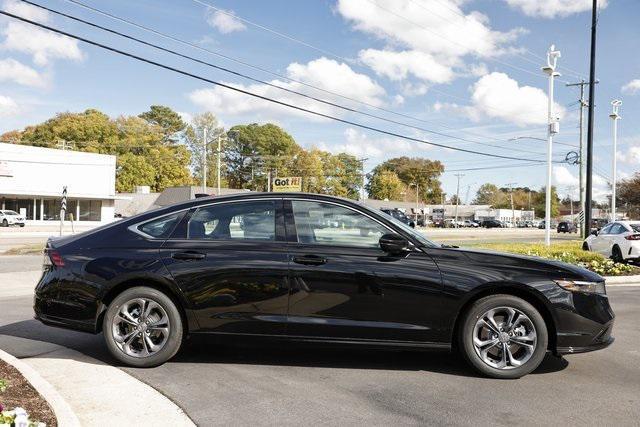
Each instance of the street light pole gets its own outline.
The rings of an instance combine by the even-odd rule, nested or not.
[[[460,179],[460,178],[464,176],[465,175],[459,173],[454,175],[457,177],[457,187],[456,196],[455,217],[455,228],[458,228],[458,215],[459,199]]]
[[[560,51],[556,50],[552,44],[547,54],[547,65],[541,69],[549,76],[548,103],[548,140],[547,163],[547,181],[546,192],[545,215],[545,245],[550,246],[551,220],[551,207],[552,185],[552,165],[553,143],[553,137],[559,130],[559,121],[554,115],[554,103],[553,98],[554,82],[554,78],[561,75],[556,70],[557,60],[561,55]]]
[[[618,112],[619,108],[622,103],[622,100],[615,100],[611,102],[612,108],[612,112],[609,117],[613,120],[613,155],[612,178],[611,220],[612,221],[616,221],[616,194],[617,172],[617,122],[621,118]]]

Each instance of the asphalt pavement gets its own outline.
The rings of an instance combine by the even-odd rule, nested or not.
[[[375,351],[285,344],[267,346],[237,345],[220,345],[209,338],[190,339],[175,359],[157,368],[147,369],[121,368],[126,372],[157,389],[177,403],[198,425],[388,425],[392,424],[485,425],[541,425],[545,424],[636,425],[640,417],[640,322],[640,287],[612,288],[608,291],[617,317],[614,332],[617,341],[609,348],[601,351],[559,359],[549,355],[537,371],[519,380],[495,380],[478,377],[456,357],[448,353]],[[115,363],[107,353],[101,337],[45,326],[32,319],[31,297],[0,299],[0,334],[28,338],[62,345],[109,363]]]

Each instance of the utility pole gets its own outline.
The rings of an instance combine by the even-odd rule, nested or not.
[[[459,198],[460,182],[460,178],[465,176],[466,175],[462,174],[459,173],[454,175],[457,177],[457,187],[456,196],[455,217],[455,228],[458,228],[458,216]]]
[[[586,238],[590,235],[592,213],[591,204],[592,206],[593,160],[593,141],[594,119],[595,91],[595,70],[596,48],[596,35],[598,7],[598,0],[593,0],[592,9],[591,38],[590,68],[589,83],[588,127],[587,130],[587,146],[586,169],[585,211],[585,223],[586,225],[583,237]]]
[[[418,220],[419,201],[419,183],[417,182],[411,184],[416,186],[416,204],[415,217],[416,225]]]
[[[217,142],[217,192],[216,196],[220,196],[221,188],[221,139],[222,139],[221,135],[218,135]]]
[[[361,176],[361,186],[360,197],[362,202],[364,203],[365,199],[365,181],[364,166],[364,162],[370,159],[368,158],[361,158],[356,160],[360,162]]]
[[[506,185],[509,187],[510,191],[510,201],[512,213],[512,224],[514,228],[515,226],[515,214],[513,198],[513,185],[517,184],[515,182],[513,183],[507,183]]]
[[[612,112],[609,117],[613,120],[613,152],[612,181],[612,188],[611,211],[611,221],[616,221],[616,194],[617,172],[617,123],[621,118],[618,112],[622,101],[617,99],[611,102],[612,108]]]
[[[573,207],[572,192],[574,188],[573,186],[569,186],[568,188],[569,192],[568,195],[570,203],[570,213],[571,221],[574,222],[574,212]]]
[[[552,176],[552,161],[553,137],[559,130],[559,121],[554,115],[554,103],[553,98],[554,82],[554,78],[561,75],[555,71],[557,60],[561,55],[560,51],[555,50],[555,46],[552,44],[547,54],[547,65],[541,69],[549,76],[548,103],[548,140],[547,163],[547,180],[546,193],[545,216],[545,244],[550,247],[551,217]]]
[[[207,194],[207,130],[206,125],[203,129],[203,171],[202,190],[203,194]]]

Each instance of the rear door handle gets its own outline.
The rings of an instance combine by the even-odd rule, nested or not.
[[[327,263],[327,258],[316,255],[307,255],[303,256],[294,256],[293,261],[294,262],[298,264],[307,265],[322,265]]]
[[[179,260],[200,260],[205,258],[206,254],[198,252],[192,251],[187,251],[185,252],[177,252],[173,254],[172,253],[172,258]]]

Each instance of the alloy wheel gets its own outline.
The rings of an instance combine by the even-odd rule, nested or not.
[[[530,318],[523,312],[512,307],[498,307],[489,310],[479,317],[473,329],[473,344],[476,353],[484,363],[493,368],[504,370],[517,368],[525,364],[534,354],[537,343],[537,335],[535,327]]]
[[[118,348],[124,353],[130,356],[140,358],[148,357],[158,352],[165,346],[170,334],[170,321],[166,311],[160,304],[150,298],[134,298],[121,305],[112,322],[113,339]]]

